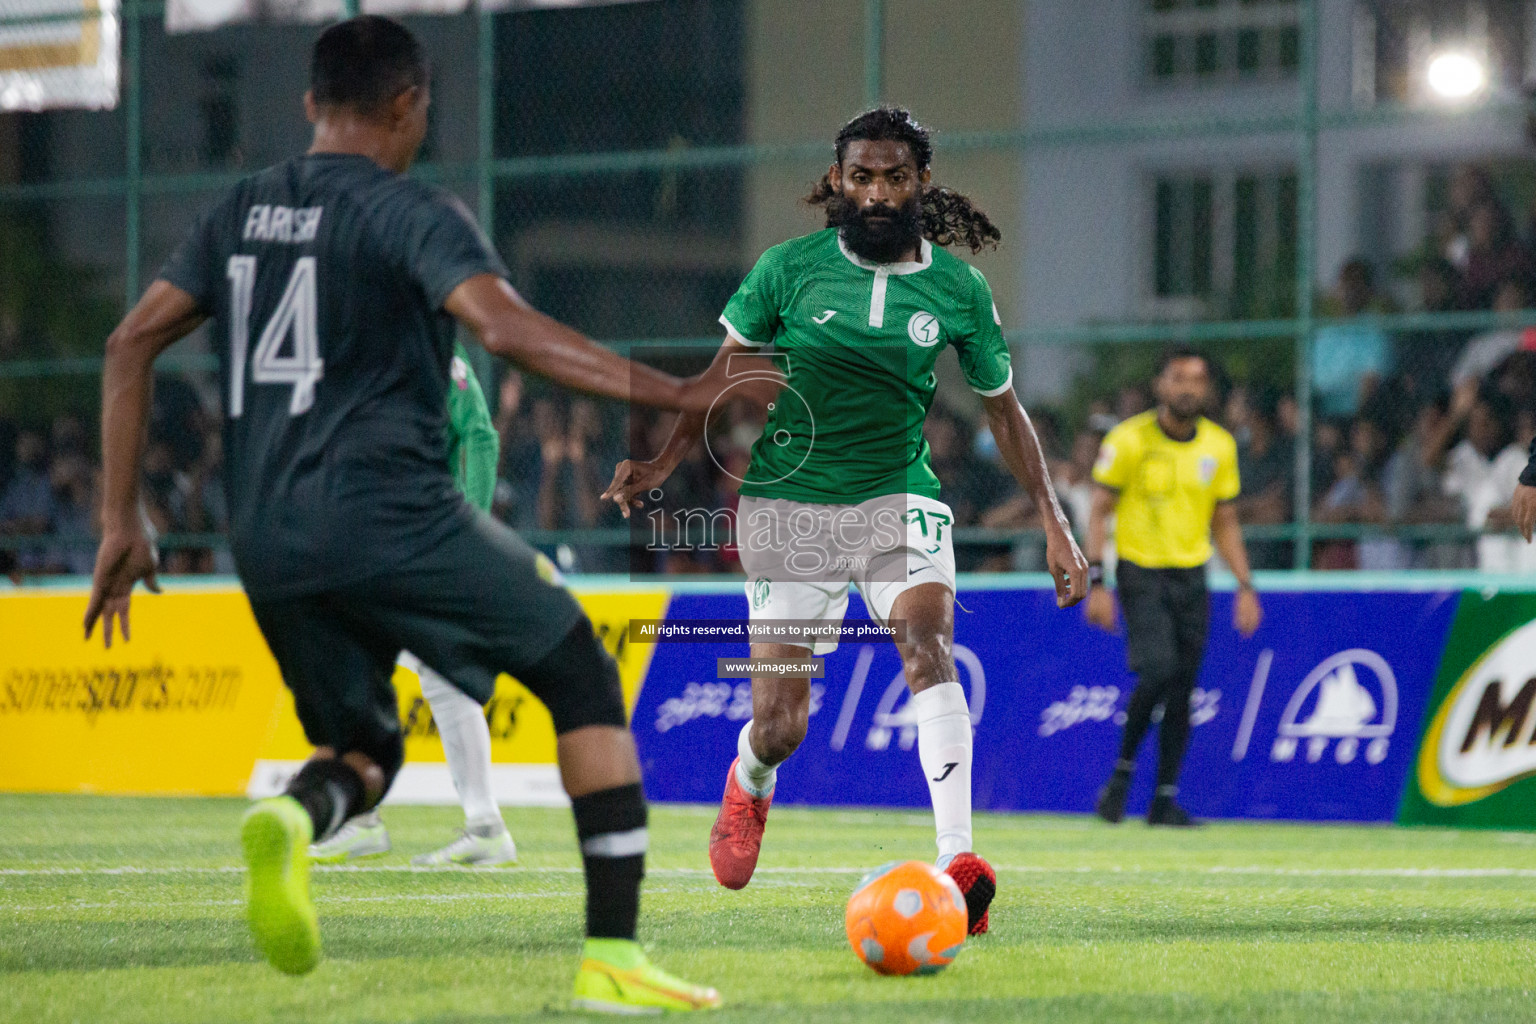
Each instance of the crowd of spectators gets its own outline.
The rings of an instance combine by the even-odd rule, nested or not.
[[[1398,311],[1369,261],[1347,260],[1316,310],[1325,319],[1312,350],[1311,518],[1324,536],[1311,549],[1314,568],[1371,570],[1472,568],[1516,572],[1536,567],[1536,554],[1510,533],[1509,503],[1536,426],[1536,329],[1388,331],[1373,315]],[[761,423],[737,408],[724,415],[670,477],[660,498],[628,520],[599,496],[624,457],[649,458],[664,446],[673,417],[559,393],[510,371],[501,376],[492,405],[502,448],[493,514],[530,535],[568,571],[701,573],[739,571],[729,514]],[[0,571],[16,575],[90,572],[99,525],[100,478],[94,433],[82,416],[65,413],[44,424],[0,424]],[[216,398],[188,379],[163,376],[157,385],[145,462],[144,495],[147,514],[159,533],[181,538],[162,552],[167,573],[232,572],[228,550],[208,538],[228,529]],[[1426,312],[1481,310],[1511,312],[1536,307],[1536,238],[1524,238],[1485,170],[1467,166],[1457,171],[1407,305]],[[1044,550],[1039,540],[1011,537],[1038,524],[1035,508],[1007,474],[984,422],[937,404],[924,426],[933,466],[958,527],[987,527],[979,541],[956,546],[960,570],[1040,569]],[[1291,392],[1248,381],[1224,381],[1213,415],[1238,438],[1243,491],[1237,510],[1246,527],[1277,528],[1295,521],[1300,410]],[[1031,409],[1063,504],[1078,531],[1085,530],[1097,447],[1108,428],[1154,403],[1143,383],[1094,400],[1070,424],[1049,409]],[[1294,564],[1294,543],[1275,529],[1253,533],[1249,551],[1256,567],[1278,569]]]

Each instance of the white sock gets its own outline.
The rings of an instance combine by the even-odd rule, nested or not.
[[[751,720],[749,720],[738,735],[738,762],[736,772],[737,783],[750,795],[760,799],[768,797],[773,791],[776,783],[776,765],[766,765],[760,760],[752,749],[750,742]]]
[[[971,783],[973,736],[964,689],[958,682],[945,682],[912,695],[917,720],[920,761],[926,778],[934,811],[938,850],[941,858],[968,851],[972,849]]]
[[[500,812],[492,794],[490,733],[481,706],[434,670],[422,663],[418,672],[423,694],[429,704],[440,735],[453,782],[463,807],[468,825],[477,826],[502,822]]]

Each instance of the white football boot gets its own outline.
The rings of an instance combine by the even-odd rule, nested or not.
[[[438,867],[443,866],[497,866],[516,862],[517,853],[514,841],[506,827],[498,822],[488,825],[467,826],[457,839],[441,849],[413,857],[411,863],[416,866]]]
[[[310,860],[322,864],[336,864],[389,852],[391,848],[387,830],[378,813],[374,810],[347,820],[333,836],[309,847]]]

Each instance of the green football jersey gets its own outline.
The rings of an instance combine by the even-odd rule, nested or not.
[[[456,342],[450,369],[450,384],[447,400],[449,424],[449,462],[458,488],[472,504],[488,512],[492,507],[497,479],[500,439],[495,427],[482,389],[463,346]]]
[[[828,229],[775,246],[764,253],[719,318],[733,339],[757,349],[772,343],[774,361],[787,383],[770,410],[764,432],[754,444],[748,470],[739,489],[741,495],[847,505],[903,491],[938,499],[940,486],[931,468],[922,426],[936,392],[935,363],[945,345],[955,346],[967,383],[982,396],[998,395],[1012,388],[1011,362],[990,289],[981,272],[924,239],[917,262],[880,265],[861,260],[844,246],[836,229]]]

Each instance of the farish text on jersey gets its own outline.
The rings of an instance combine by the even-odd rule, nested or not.
[[[252,206],[249,211],[243,234],[243,240],[300,244],[313,241],[317,234],[324,207],[314,207],[294,209],[283,206],[261,204]]]

